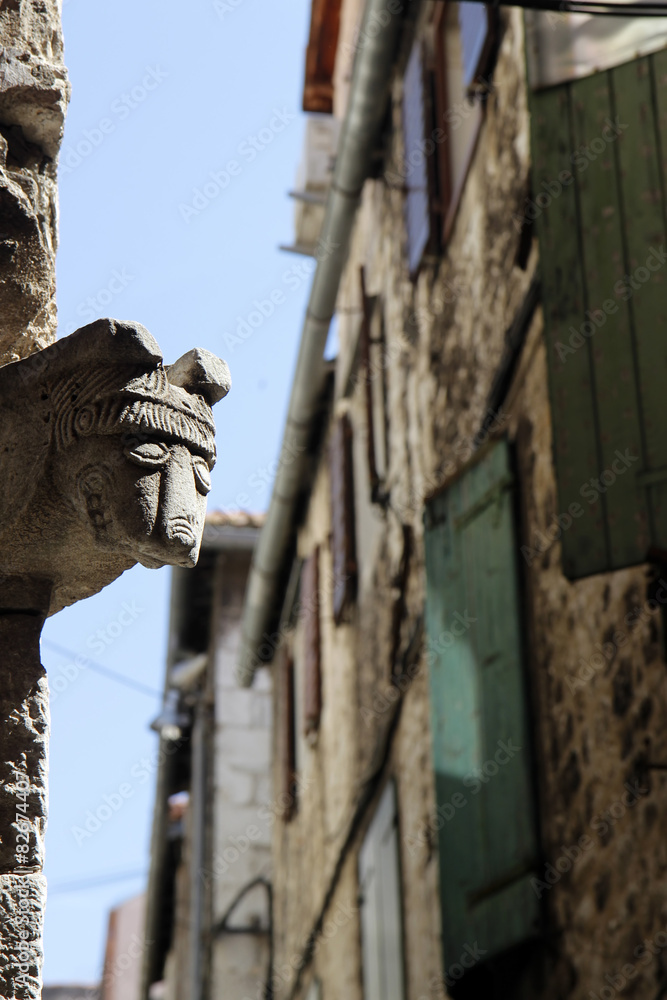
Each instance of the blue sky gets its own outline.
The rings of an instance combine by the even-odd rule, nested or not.
[[[155,336],[169,363],[194,346],[205,347],[229,361],[233,383],[231,394],[216,407],[219,457],[208,508],[265,510],[280,440],[310,279],[302,268],[303,259],[279,252],[276,246],[293,240],[293,206],[285,193],[293,186],[303,135],[301,92],[310,3],[305,0],[273,5],[266,0],[195,0],[186,7],[174,0],[64,0],[63,16],[67,62],[73,90],[60,162],[59,335],[63,336],[99,315],[141,321]],[[45,934],[45,983],[92,982],[100,976],[108,909],[143,889],[141,875],[84,888],[75,883],[147,871],[156,738],[147,726],[158,710],[164,668],[170,571],[133,568],[102,593],[51,618],[44,628],[43,657],[53,689],[49,826],[47,836],[47,874],[50,885]],[[121,784],[128,794],[94,835],[82,838],[87,814],[107,801],[117,806]],[[116,683],[91,666],[77,667],[77,655],[135,680],[145,691]]]

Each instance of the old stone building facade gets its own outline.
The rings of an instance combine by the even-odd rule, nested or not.
[[[247,682],[258,662],[271,661],[274,674],[274,782],[282,817],[273,831],[275,1000],[473,997],[608,998],[622,992],[654,1000],[667,980],[665,671],[662,509],[657,491],[645,519],[646,492],[661,483],[647,377],[665,378],[664,167],[649,158],[663,121],[664,53],[637,58],[613,50],[599,72],[586,63],[569,77],[528,82],[524,14],[502,8],[494,26],[458,18],[455,4],[370,2],[315,0],[306,69],[306,107],[343,122],[321,241],[311,248],[318,266],[290,403],[283,457],[246,601],[240,675]],[[372,133],[353,221],[345,231],[336,203],[357,193],[345,172],[363,144],[361,125],[381,103],[385,87],[389,109]],[[322,290],[337,252],[345,258],[326,293],[337,314],[336,362],[317,367],[329,323]],[[625,392],[634,377],[623,337],[633,336],[642,371],[638,391],[646,405],[644,438],[631,430],[637,411]],[[545,45],[571,29],[567,18],[551,14],[540,26]],[[633,311],[602,325],[625,303],[632,278]],[[655,49],[663,46],[663,23],[652,31]],[[300,441],[302,461],[295,471],[294,440]]]
[[[159,733],[158,772],[143,948],[136,962],[139,974],[135,991],[125,975],[116,984],[128,1000],[174,1000],[186,996],[243,996],[265,988],[271,963],[271,869],[269,807],[272,800],[270,767],[271,679],[266,667],[259,671],[250,690],[241,689],[235,679],[242,603],[251,555],[263,519],[256,515],[214,512],[208,516],[198,566],[192,571],[173,571],[169,647],[163,711],[153,725]]]

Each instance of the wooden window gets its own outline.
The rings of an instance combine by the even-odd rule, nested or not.
[[[462,80],[465,91],[469,93],[481,85],[484,89],[488,84],[487,75],[495,41],[497,20],[496,10],[482,3],[464,2],[456,5],[458,12],[458,20],[460,31],[460,43],[462,58]]]
[[[667,102],[660,82],[667,72],[666,51],[579,80],[530,95],[534,202],[524,206],[524,216],[533,217],[538,236],[557,489],[557,510],[542,534],[526,539],[525,560],[534,563],[555,538],[561,543],[563,573],[571,580],[648,561],[667,563],[667,436],[664,429],[664,388],[667,375],[666,301],[667,269],[663,246],[667,243],[664,154],[667,143]]]
[[[280,783],[282,795],[280,802],[283,820],[287,823],[295,813],[297,802],[295,706],[294,664],[291,653],[285,648],[279,659],[279,678],[277,706],[278,708],[279,724],[277,728],[278,742],[278,759],[280,771]]]
[[[497,13],[485,4],[447,2],[443,0],[437,7],[428,44],[420,36],[414,44],[405,70],[402,109],[404,150],[405,206],[409,275],[416,277],[425,254],[437,252],[448,239],[475,148],[484,110],[480,97],[488,88],[496,40]]]
[[[440,887],[445,969],[459,961],[465,944],[476,940],[488,959],[536,934],[540,902],[531,885],[539,859],[534,821],[526,695],[524,685],[517,572],[517,547],[513,519],[513,482],[506,440],[489,444],[449,489],[429,501],[424,515],[427,590],[426,624],[431,696],[432,733],[437,804],[446,818],[439,831]]]
[[[416,39],[408,61],[404,77],[402,111],[404,154],[403,173],[405,177],[405,217],[407,236],[408,267],[411,276],[415,277],[421,264],[424,253],[428,250],[432,251],[436,234],[433,224],[433,189],[429,172],[429,158],[424,153],[424,147],[432,117],[427,101],[426,77],[422,39]]]
[[[308,737],[319,728],[321,709],[321,658],[320,635],[320,596],[319,573],[319,550],[317,546],[311,556],[304,562],[302,574],[301,601],[304,634],[303,685],[304,734]]]
[[[357,575],[355,529],[353,468],[353,437],[351,424],[348,416],[344,415],[335,422],[330,451],[332,548],[334,578],[333,585],[333,617],[337,626],[343,621],[345,611],[355,598]]]
[[[361,847],[359,858],[360,909],[361,925],[364,1000],[405,1000],[403,948],[402,913],[395,785],[391,781],[385,789]]]
[[[371,502],[384,504],[386,500],[385,484],[388,468],[388,426],[386,404],[386,381],[387,355],[382,311],[377,298],[368,296],[365,283],[365,269],[360,267],[360,288],[362,304],[362,322],[360,334],[360,362],[365,395],[366,411],[366,430],[367,462]]]
[[[308,991],[307,995],[306,1000],[322,1000],[322,990],[321,983],[319,979],[314,979],[311,984]]]
[[[495,16],[486,5],[471,3],[443,3],[439,5],[434,20],[435,76],[435,112],[438,125],[445,130],[446,138],[437,145],[439,204],[442,242],[448,240],[473,156],[484,112],[480,97],[473,96],[479,86],[487,87],[495,40]]]

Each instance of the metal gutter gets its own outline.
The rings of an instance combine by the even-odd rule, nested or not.
[[[237,671],[239,682],[245,687],[251,685],[256,667],[271,656],[259,657],[258,650],[272,626],[287,558],[293,543],[295,513],[309,466],[308,445],[324,388],[325,366],[323,355],[362,190],[371,169],[372,159],[385,111],[398,37],[403,20],[403,5],[396,0],[367,0],[356,53],[347,111],[343,125],[317,253],[317,263],[304,323],[278,467],[269,508],[254,556],[245,599],[239,662]]]

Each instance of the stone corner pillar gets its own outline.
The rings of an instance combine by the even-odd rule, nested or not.
[[[46,895],[46,882],[43,875],[44,839],[48,807],[47,776],[49,722],[48,688],[45,671],[40,662],[39,638],[50,600],[50,586],[45,582],[11,578],[0,582],[0,718],[2,722],[0,742],[0,996],[5,1000],[39,1000],[41,993],[42,929]]]

